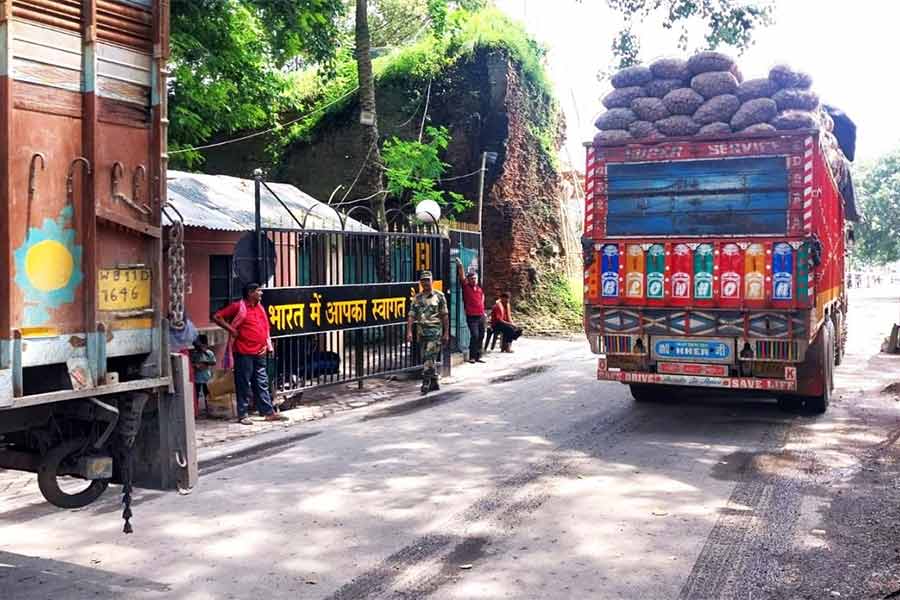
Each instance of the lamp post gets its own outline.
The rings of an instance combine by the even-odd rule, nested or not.
[[[477,219],[479,239],[479,252],[480,274],[482,286],[484,285],[484,264],[483,233],[482,229],[483,221],[483,209],[484,193],[487,165],[489,164],[493,165],[496,161],[498,156],[497,152],[483,152],[479,177],[479,181],[478,212]]]

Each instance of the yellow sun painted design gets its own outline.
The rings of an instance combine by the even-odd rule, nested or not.
[[[25,270],[27,278],[33,287],[42,292],[50,292],[65,287],[71,278],[74,267],[74,259],[68,248],[63,244],[55,240],[46,240],[30,246],[25,257]]]
[[[68,226],[72,216],[72,207],[65,207],[57,220],[45,219],[41,228],[29,228],[25,243],[15,251],[16,273],[15,281],[22,292],[25,305],[25,326],[39,326],[49,322],[50,316],[48,310],[74,301],[76,289],[84,279],[81,270],[82,248],[75,244],[75,231]]]

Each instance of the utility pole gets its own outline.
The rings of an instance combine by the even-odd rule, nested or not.
[[[478,230],[480,234],[482,230],[483,215],[482,217],[483,207],[483,202],[486,166],[488,153],[483,151],[482,156],[481,167],[479,177],[479,187],[478,210]]]

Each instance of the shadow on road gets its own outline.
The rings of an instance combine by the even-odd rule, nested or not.
[[[85,567],[71,563],[32,557],[0,551],[0,588],[3,600],[34,600],[38,598],[85,598],[90,597],[111,598],[126,594],[129,598],[138,597],[154,598],[165,596],[170,590],[168,585],[138,577],[126,576],[94,567]],[[40,596],[35,595],[35,588],[41,589]]]
[[[426,396],[414,400],[390,406],[373,412],[361,418],[362,422],[370,421],[380,419],[404,416],[439,406],[461,399],[464,395],[464,390],[454,390]]]

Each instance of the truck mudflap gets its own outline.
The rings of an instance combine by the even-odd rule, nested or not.
[[[756,390],[784,392],[797,392],[797,369],[792,366],[785,367],[785,379],[746,377],[714,376],[706,373],[707,369],[715,365],[702,365],[703,370],[695,373],[701,365],[670,363],[681,367],[681,372],[647,372],[627,371],[619,369],[609,369],[605,358],[599,358],[597,375],[598,380],[615,381],[627,384],[656,384],[663,385],[747,390]],[[671,368],[667,370],[676,371],[678,368]]]

